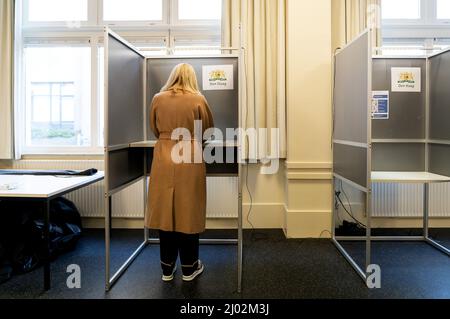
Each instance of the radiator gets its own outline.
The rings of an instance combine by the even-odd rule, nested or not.
[[[373,194],[372,198],[373,208],[372,213],[374,217],[423,217],[423,185],[419,184],[392,184],[384,183],[380,184],[376,183],[373,186]],[[430,217],[450,217],[450,186],[447,182],[443,184],[432,184],[430,187]]]
[[[207,214],[208,218],[236,218],[238,214],[238,179],[235,177],[213,177],[207,179]],[[113,209],[112,216],[116,218],[143,218],[144,214],[143,199],[143,182],[139,182],[113,196],[112,203]],[[103,181],[68,194],[66,197],[75,203],[80,212],[83,217],[104,217],[104,185]],[[80,160],[76,161],[58,160],[21,160],[14,163],[14,169],[59,169],[82,170],[90,168],[95,168],[99,170],[104,170],[104,164],[102,160]]]

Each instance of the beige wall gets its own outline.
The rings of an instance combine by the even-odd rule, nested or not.
[[[287,79],[288,157],[286,165],[286,191],[285,232],[288,237],[318,237],[325,231],[330,231],[331,223],[331,72],[331,0],[288,0],[287,16],[287,56],[288,70]]]

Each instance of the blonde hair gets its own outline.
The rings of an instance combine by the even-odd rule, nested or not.
[[[201,94],[199,90],[196,74],[193,67],[190,65],[185,63],[181,63],[174,67],[171,73],[167,82],[161,90],[161,92],[173,91],[175,93],[181,92],[186,93]]]

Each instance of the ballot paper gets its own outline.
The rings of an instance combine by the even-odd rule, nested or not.
[[[10,190],[14,190],[18,188],[18,184],[14,183],[8,183],[6,184],[0,184],[0,190],[6,191]]]

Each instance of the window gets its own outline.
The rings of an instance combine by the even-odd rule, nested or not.
[[[397,20],[412,19],[416,19],[416,20],[421,18],[421,4],[420,0],[382,0],[382,18],[385,20]]]
[[[422,55],[431,53],[440,48],[441,39],[446,39],[450,38],[450,0],[382,0],[382,24],[383,52],[393,52],[402,53],[409,52],[416,55]]]
[[[448,0],[437,0],[437,19],[442,20],[450,20],[450,1]]]
[[[103,20],[106,21],[163,21],[163,0],[125,0],[127,1],[119,0],[103,0]]]
[[[178,20],[215,20],[217,21],[221,19],[222,9],[222,0],[178,0]]]
[[[86,21],[88,18],[88,0],[57,0],[59,1],[51,0],[29,0],[28,11],[28,21],[33,22],[42,22],[46,21],[49,22],[72,21]]]
[[[181,55],[213,55],[221,53],[221,28],[222,0],[18,0],[17,21],[21,27],[21,48],[16,55],[19,71],[16,75],[19,83],[17,100],[18,106],[16,131],[20,144],[16,147],[24,154],[91,154],[103,153],[104,117],[104,62],[103,35],[104,25],[108,26],[148,56]]]
[[[85,146],[90,144],[90,49],[85,47],[29,47],[25,49],[26,59],[26,108],[25,147],[54,146]]]
[[[73,132],[75,121],[75,113],[74,106],[75,102],[74,89],[74,82],[31,82],[31,101],[30,105],[31,113],[31,131],[34,132],[39,129],[39,126],[42,124],[50,126],[54,129],[67,129]]]

